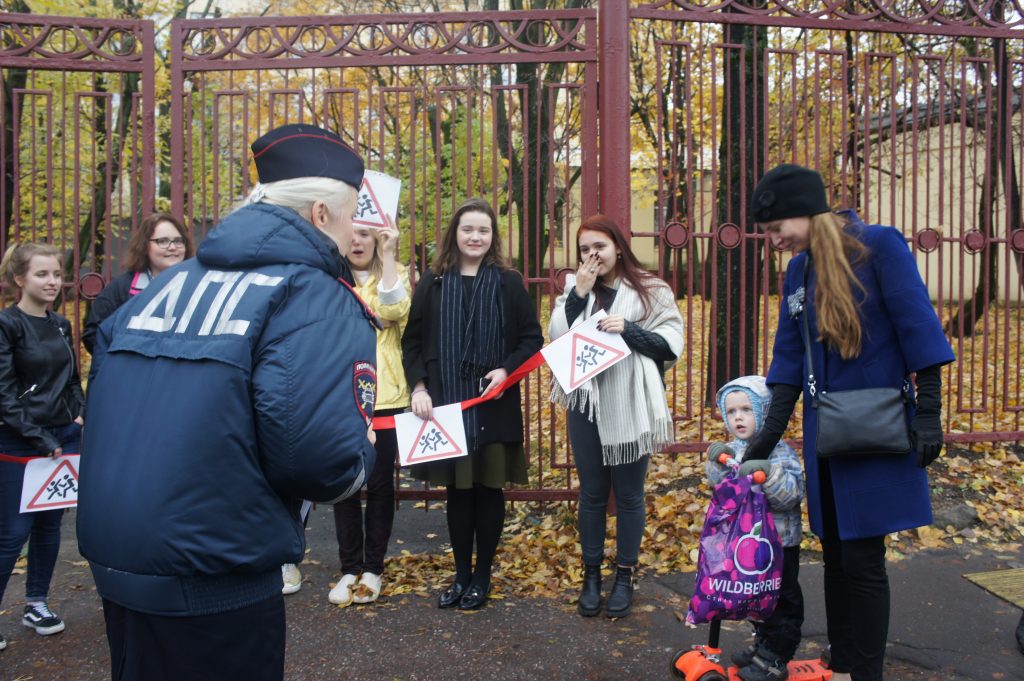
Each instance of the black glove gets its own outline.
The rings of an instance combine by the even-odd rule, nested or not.
[[[772,400],[762,428],[752,440],[744,457],[745,461],[768,459],[784,433],[791,417],[798,398],[802,391],[801,386],[786,384],[774,384],[772,388]]]
[[[936,365],[917,372],[916,378],[917,390],[917,408],[911,424],[910,438],[912,447],[917,453],[919,466],[924,469],[940,455],[943,445],[943,431],[941,421],[941,367]]]

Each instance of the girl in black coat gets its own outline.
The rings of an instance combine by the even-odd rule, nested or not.
[[[17,288],[22,292],[18,303],[0,311],[0,489],[0,600],[21,550],[30,537],[25,606],[21,623],[42,635],[59,634],[66,626],[47,606],[46,600],[59,549],[63,508],[20,514],[20,503],[26,464],[30,458],[78,453],[81,434],[83,397],[68,320],[48,309],[61,290],[62,268],[56,249],[48,245],[30,243],[11,246],[0,263],[0,275],[10,289]],[[0,635],[0,649],[7,644]]]
[[[433,265],[417,285],[402,343],[404,369],[411,387],[411,410],[422,419],[430,418],[433,407],[462,401],[493,391],[514,370],[539,350],[544,340],[535,311],[520,275],[506,267],[501,255],[495,215],[488,203],[480,199],[469,199],[457,209],[449,223]],[[500,539],[506,509],[502,489],[506,483],[527,483],[520,390],[517,384],[499,397],[463,412],[470,455],[417,465],[412,467],[413,476],[447,488],[447,520],[456,566],[455,581],[439,596],[439,608],[475,609],[486,603],[493,559]],[[473,567],[474,542],[478,551]]]

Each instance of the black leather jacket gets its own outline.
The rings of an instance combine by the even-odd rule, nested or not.
[[[0,421],[20,435],[41,454],[49,453],[61,445],[48,429],[67,425],[82,414],[84,402],[79,373],[71,339],[71,326],[67,319],[48,310],[46,318],[32,318],[14,305],[0,311]]]

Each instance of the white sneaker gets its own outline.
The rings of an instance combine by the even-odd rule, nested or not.
[[[381,590],[382,582],[381,576],[373,573],[365,572],[360,577],[359,584],[354,592],[353,599],[355,603],[370,603],[375,601],[379,596]]]
[[[341,606],[349,606],[352,602],[352,588],[356,583],[358,579],[356,574],[345,574],[330,591],[328,598],[331,603]]]
[[[301,589],[302,581],[301,573],[295,564],[285,564],[281,567],[283,583],[282,594],[287,595],[295,593]]]

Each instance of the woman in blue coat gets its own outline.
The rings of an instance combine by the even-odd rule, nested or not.
[[[785,279],[777,333],[767,383],[774,388],[774,398],[764,428],[751,445],[747,458],[766,458],[783,433],[800,393],[804,392],[804,451],[810,528],[821,539],[825,569],[825,603],[833,680],[881,681],[889,618],[889,589],[885,563],[885,534],[933,523],[926,468],[938,455],[942,447],[940,367],[955,359],[904,237],[896,228],[865,224],[853,211],[830,212],[822,179],[818,172],[787,163],[768,172],[756,186],[752,200],[753,218],[776,247],[794,252]],[[819,458],[815,451],[817,420],[807,383],[802,313],[808,315],[810,354],[819,388],[835,391],[902,386],[916,373],[917,399],[908,401],[906,409],[912,448],[902,455],[856,455],[839,458]]]

